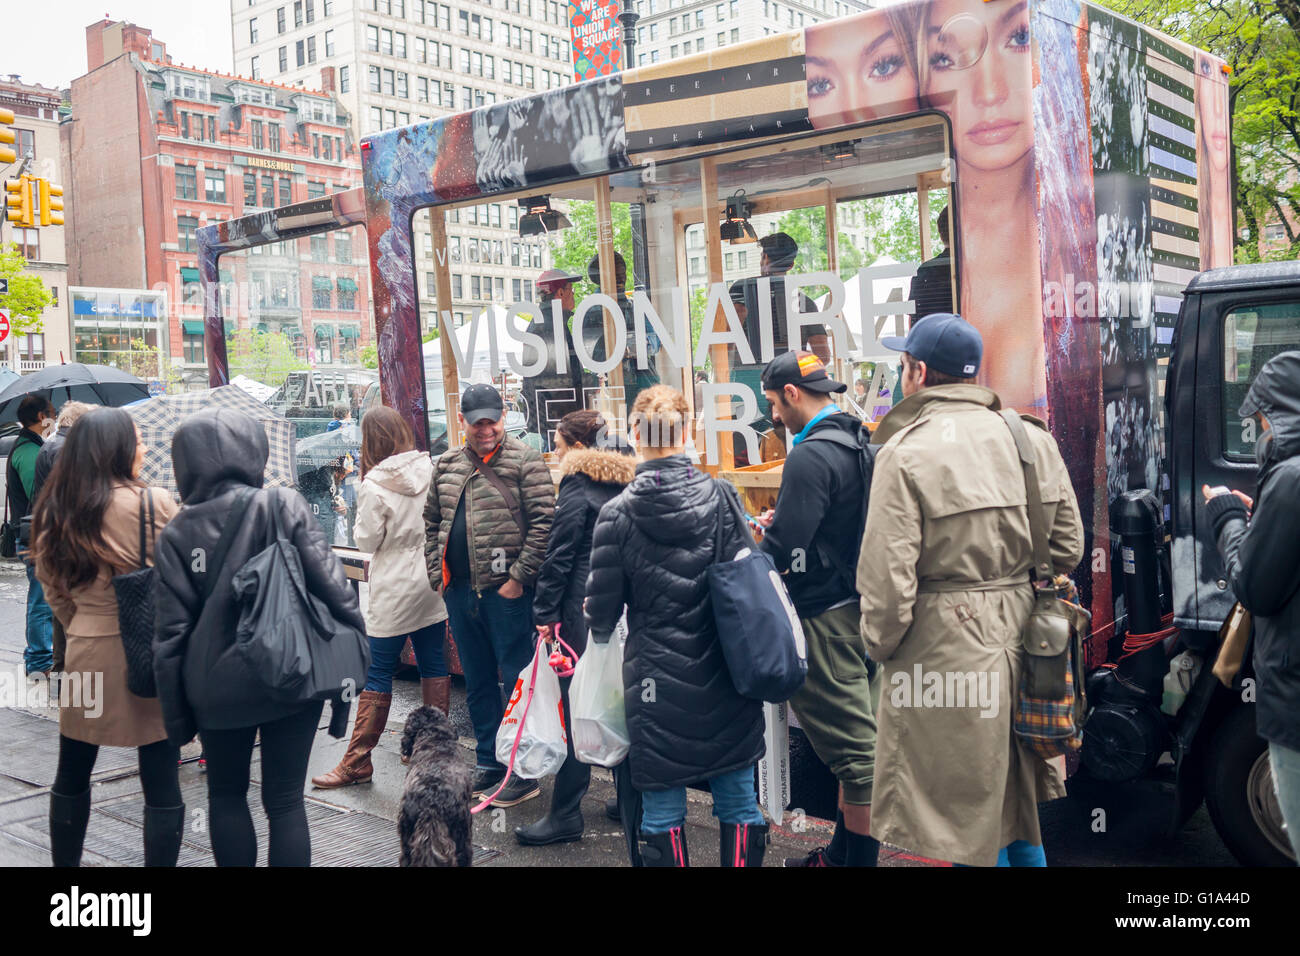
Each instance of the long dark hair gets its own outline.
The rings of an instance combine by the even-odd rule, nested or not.
[[[81,417],[69,431],[57,459],[34,507],[32,534],[35,561],[68,591],[93,581],[102,567],[113,563],[103,536],[103,518],[116,485],[144,486],[132,473],[137,446],[134,422],[129,413],[117,408],[99,408]]]
[[[415,449],[412,430],[400,413],[388,406],[377,406],[369,411],[362,420],[361,473],[362,480],[368,472],[389,456]]]

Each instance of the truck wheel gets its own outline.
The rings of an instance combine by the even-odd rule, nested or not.
[[[1214,827],[1229,850],[1242,865],[1261,866],[1294,865],[1296,861],[1283,828],[1282,816],[1273,787],[1266,742],[1256,734],[1254,706],[1238,705],[1228,714],[1214,733],[1205,756],[1204,769],[1206,802]]]

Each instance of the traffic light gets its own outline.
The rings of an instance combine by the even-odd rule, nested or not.
[[[39,183],[39,222],[41,226],[61,226],[65,223],[62,213],[64,207],[62,199],[63,187],[40,178]]]
[[[6,220],[19,226],[30,227],[35,224],[33,214],[32,191],[30,187],[32,181],[31,177],[25,175],[18,179],[5,179],[4,186],[6,197]]]
[[[15,144],[15,132],[9,128],[15,121],[15,114],[11,110],[0,108],[0,165],[8,165],[16,162],[17,158],[16,150],[9,148],[9,144]]]

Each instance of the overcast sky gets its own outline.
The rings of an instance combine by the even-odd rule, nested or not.
[[[0,48],[0,75],[20,74],[24,81],[59,88],[67,87],[73,78],[86,73],[85,27],[106,16],[113,21],[124,20],[151,30],[155,38],[165,43],[173,61],[228,72],[233,71],[229,0],[0,0],[0,10],[8,22],[18,24],[18,30],[8,31]]]

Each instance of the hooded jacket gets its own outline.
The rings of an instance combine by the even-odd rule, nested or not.
[[[741,547],[754,547],[751,539],[721,495],[737,495],[732,487],[697,470],[683,454],[641,463],[631,484],[602,508],[594,529],[590,573],[587,584],[586,620],[595,640],[605,641],[627,606],[628,631],[623,670],[626,714],[631,747],[628,759],[634,788],[644,791],[667,790],[754,765],[764,753],[762,703],[738,695],[728,670],[714,623],[706,569],[715,562],[715,536],[721,519],[722,559],[731,559]]]
[[[199,729],[230,729],[256,726],[294,714],[302,705],[270,701],[234,646],[239,611],[230,581],[244,563],[271,543],[273,511],[282,533],[298,550],[308,587],[340,621],[360,629],[365,627],[355,594],[304,497],[292,488],[261,488],[269,449],[266,433],[257,421],[235,409],[213,408],[188,416],[172,437],[173,468],[184,506],[159,536],[155,552],[158,580],[154,670],[168,738],[176,746],[189,741]],[[220,568],[209,565],[233,506],[237,491],[256,488]],[[346,731],[347,703],[335,701],[329,732],[339,737]],[[204,603],[203,591],[206,574],[216,575],[210,598]]]
[[[561,638],[580,654],[586,646],[586,631],[582,606],[585,597],[595,523],[603,505],[616,496],[632,481],[636,470],[636,460],[612,450],[579,449],[568,452],[561,465],[562,475],[545,558],[536,583],[533,604],[533,619],[540,624],[561,623]]]
[[[1254,618],[1253,663],[1257,679],[1256,730],[1263,739],[1300,751],[1300,350],[1278,354],[1266,364],[1252,385],[1240,411],[1243,418],[1260,411],[1270,426],[1257,441],[1257,457],[1260,466],[1253,514],[1248,515],[1244,504],[1234,495],[1217,495],[1206,504],[1232,592]]]
[[[424,555],[425,535],[423,511],[433,472],[433,462],[427,453],[414,450],[389,456],[366,474],[358,493],[354,539],[359,550],[371,553],[368,581],[369,602],[365,613],[367,634],[371,637],[392,637],[405,635],[447,619],[447,612],[441,596],[430,586]]]

